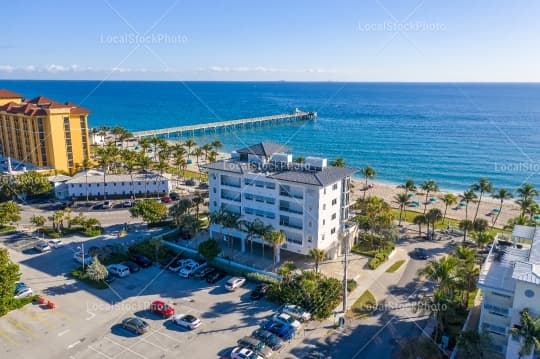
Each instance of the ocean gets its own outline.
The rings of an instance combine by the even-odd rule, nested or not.
[[[223,150],[228,151],[266,140],[275,141],[292,147],[294,154],[323,156],[331,160],[342,156],[348,165],[359,169],[369,164],[377,171],[376,180],[398,184],[411,177],[418,183],[431,178],[446,190],[461,191],[484,175],[497,187],[516,188],[524,182],[530,182],[540,187],[540,84],[369,83],[215,82],[186,82],[54,81],[0,80],[0,87],[18,92],[29,98],[42,94],[58,101],[72,101],[90,109],[89,126],[119,125],[133,131],[242,118],[289,112],[297,108],[318,113],[317,120],[277,126],[238,130],[232,133],[220,133],[194,138],[200,144],[219,139],[224,145]]]

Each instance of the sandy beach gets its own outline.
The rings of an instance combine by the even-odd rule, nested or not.
[[[394,199],[396,194],[403,193],[403,189],[399,188],[395,185],[373,181],[369,181],[373,186],[366,194],[382,198],[394,208],[400,208]],[[490,226],[495,215],[490,214],[493,209],[500,207],[500,201],[491,197],[489,193],[482,198],[478,214],[478,218],[486,219]],[[504,202],[503,208],[498,218],[496,227],[502,227],[512,218],[518,216],[520,212],[519,208],[512,199]],[[437,202],[428,204],[427,209],[434,208],[438,208],[444,213],[445,204],[438,198],[443,196],[447,193],[452,193],[458,196],[458,192],[448,192],[444,191],[429,194],[429,197],[437,197]],[[447,209],[447,217],[459,220],[465,219],[465,209],[455,205]],[[366,183],[356,178],[353,182],[352,197],[354,201],[359,198],[363,198],[363,189]],[[406,207],[406,209],[423,213],[425,198],[425,194],[420,189],[412,199],[411,197],[411,201],[417,201],[421,204],[418,208]],[[468,218],[472,219],[476,210],[477,203],[469,203]]]

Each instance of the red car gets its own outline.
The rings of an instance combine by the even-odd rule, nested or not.
[[[175,312],[174,308],[165,303],[161,301],[155,301],[151,303],[150,307],[150,311],[153,313],[160,315],[165,318],[171,317]]]
[[[164,203],[170,203],[172,201],[171,197],[167,196],[165,196],[161,198],[161,202]]]

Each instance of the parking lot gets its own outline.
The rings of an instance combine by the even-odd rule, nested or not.
[[[155,266],[140,271],[125,278],[117,278],[106,290],[97,290],[69,278],[65,275],[74,265],[72,258],[72,249],[69,245],[64,248],[41,254],[10,250],[13,259],[21,264],[22,280],[47,299],[55,302],[57,309],[51,309],[35,304],[11,312],[0,321],[0,356],[12,358],[134,358],[170,358],[188,354],[192,358],[219,358],[230,353],[237,340],[257,329],[262,319],[271,315],[276,306],[264,300],[251,302],[248,295],[255,284],[249,283],[233,292],[226,291],[224,285],[226,278],[215,284],[209,284],[201,280],[181,278],[176,274]],[[176,314],[193,314],[202,320],[201,326],[192,331],[182,329],[171,322],[152,314],[147,310],[151,302],[158,299],[163,300],[175,308]],[[135,315],[150,323],[150,332],[137,337],[119,325],[122,319]]]

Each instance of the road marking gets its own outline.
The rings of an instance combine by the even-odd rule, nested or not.
[[[114,358],[101,351],[95,348],[90,345],[89,344],[88,348],[101,355],[109,359],[113,359]]]
[[[71,329],[67,329],[63,331],[58,333],[58,336],[62,336],[69,332],[70,330]]]
[[[32,318],[32,319],[41,323],[49,329],[53,329],[53,325],[47,320],[41,317],[42,316],[34,312],[28,310],[23,307],[22,309],[21,307],[21,312],[22,312]]]
[[[77,345],[81,343],[81,340],[79,340],[67,346],[67,349],[71,349]]]
[[[0,330],[0,336],[2,337],[11,343],[12,345],[19,346],[19,344],[10,336],[5,332],[2,330]]]
[[[124,351],[122,351],[113,357],[111,358],[114,358],[119,355],[125,352],[126,351],[128,351],[144,359],[148,359],[148,358],[141,354],[133,350],[129,347],[123,345],[107,337],[105,337],[103,338],[114,344],[122,348]],[[138,344],[140,342],[138,342],[133,345],[133,346]]]
[[[36,333],[28,327],[24,325],[18,321],[12,318],[8,317],[6,317],[7,321],[18,329],[23,331],[29,335],[33,338],[36,339],[37,337]]]
[[[164,336],[174,341],[179,344],[183,344],[184,342],[185,341],[179,340],[171,336],[160,331],[156,331],[156,333]]]

